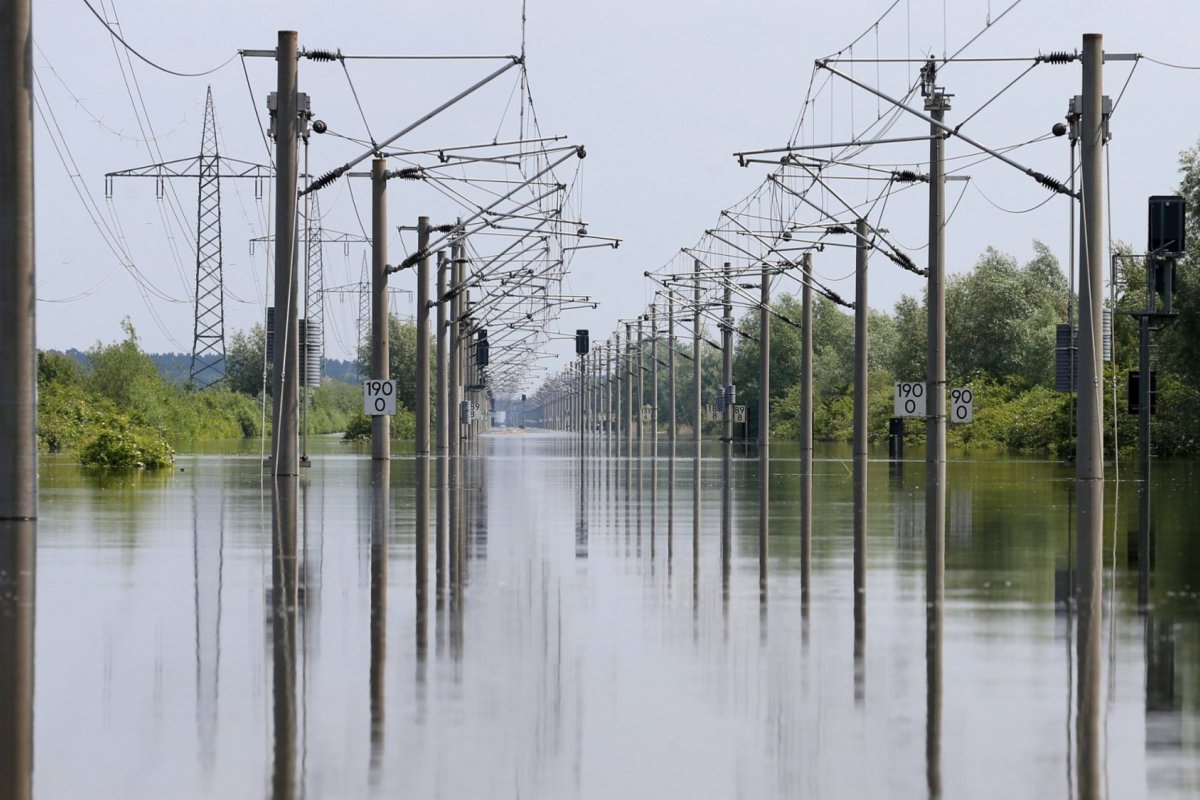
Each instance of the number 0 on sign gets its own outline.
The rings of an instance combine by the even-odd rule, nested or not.
[[[395,415],[396,411],[396,381],[390,380],[368,380],[363,382],[364,414],[368,416]]]
[[[926,388],[924,382],[895,382],[894,387],[894,417],[926,417]]]
[[[951,408],[950,423],[970,423],[973,419],[973,391],[969,388],[952,388],[951,393]]]

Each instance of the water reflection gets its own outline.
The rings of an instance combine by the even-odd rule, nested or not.
[[[296,641],[299,600],[299,562],[297,548],[297,508],[298,478],[279,477],[274,479],[272,495],[271,618],[273,730],[272,797],[276,800],[289,800],[297,796],[299,783],[297,751],[297,650]]]
[[[464,562],[422,622],[416,593],[415,458],[373,464],[343,450],[316,456],[295,510],[285,490],[262,489],[253,459],[183,460],[189,473],[133,486],[97,487],[71,467],[49,468],[38,558],[38,787],[47,797],[241,796],[245,786],[269,786],[272,796],[770,797],[1190,797],[1198,780],[1196,545],[1188,524],[1200,510],[1186,469],[1159,475],[1157,559],[1142,553],[1132,503],[1119,514],[1120,536],[1099,544],[1076,568],[1081,613],[1052,603],[1054,575],[1075,539],[1067,469],[1044,463],[950,461],[944,539],[924,537],[930,513],[918,461],[900,481],[888,480],[885,460],[870,461],[865,513],[853,517],[850,453],[818,450],[808,574],[804,574],[798,456],[784,444],[772,445],[770,615],[756,590],[757,460],[734,460],[729,592],[722,593],[719,509],[724,500],[716,471],[699,493],[696,540],[690,580],[676,580],[633,547],[637,515],[658,532],[658,557],[688,560],[687,547],[671,555],[675,500],[686,506],[694,454],[686,442],[655,471],[647,454],[642,506],[637,506],[632,461],[597,454],[581,461],[571,437],[530,433],[487,436],[462,454],[453,545]],[[1085,561],[1110,617],[1086,616]],[[5,747],[0,781],[29,772],[9,769],[17,750]],[[701,469],[720,469],[716,442]],[[655,483],[666,518],[653,523]],[[0,725],[7,736],[21,715],[3,714]],[[3,647],[0,668],[11,669],[14,649]],[[22,696],[3,683],[0,703]]]
[[[1076,568],[1077,583],[1076,596],[1077,699],[1076,714],[1076,778],[1079,797],[1083,800],[1095,800],[1105,795],[1102,780],[1101,733],[1102,645],[1103,484],[1096,481],[1080,480],[1076,486],[1079,515]]]
[[[579,500],[575,531],[575,558],[584,559],[588,558],[589,544],[589,538],[586,500],[588,480],[588,462],[586,458],[580,457],[578,467],[580,479],[578,492]]]
[[[36,521],[0,521],[0,797],[26,800],[32,796],[34,743],[34,605]]]
[[[866,610],[867,512],[867,456],[865,452],[855,454],[853,469],[853,570],[854,644],[853,654],[854,662],[854,696],[857,703],[863,703],[865,695],[865,670]]]
[[[225,516],[224,493],[210,483],[197,481],[195,469],[192,473],[193,509],[193,526],[192,535],[195,623],[195,664],[196,724],[201,766],[206,780],[210,779],[215,765],[218,730],[224,544],[225,540]]]
[[[385,730],[386,692],[388,571],[388,544],[391,527],[391,460],[371,460],[370,567],[370,656],[369,679],[370,714],[370,747],[369,766],[371,785],[378,785],[383,752]]]

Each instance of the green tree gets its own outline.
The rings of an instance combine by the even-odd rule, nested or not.
[[[389,374],[391,379],[397,381],[397,400],[399,404],[410,411],[415,410],[416,386],[416,364],[417,338],[415,322],[403,321],[393,315],[389,319]],[[431,331],[430,354],[430,395],[432,404],[437,383],[435,363],[436,354],[432,331]],[[370,364],[370,343],[365,343],[359,352],[359,363],[366,365]]]
[[[927,352],[927,317],[924,297],[919,301],[911,295],[903,295],[896,304],[894,317],[895,327],[895,344],[892,351],[888,369],[899,381],[914,381],[923,380],[926,374]]]
[[[269,364],[264,363],[265,339],[265,330],[262,324],[256,324],[248,331],[238,331],[232,337],[227,348],[225,363],[225,372],[226,384],[232,391],[257,397],[264,387],[264,369],[269,370]],[[271,395],[269,373],[266,383],[266,394]]]
[[[981,372],[997,380],[1018,379],[1028,386],[1052,384],[1055,325],[1066,317],[1067,283],[1052,253],[1041,242],[1035,242],[1036,257],[1024,267],[1019,266],[1014,258],[989,247],[970,273],[949,277],[946,291],[947,373],[960,381]]]
[[[130,320],[127,316],[121,324],[126,339],[107,345],[98,342],[88,352],[88,357],[93,370],[87,379],[88,389],[113,401],[118,407],[143,412],[152,423],[163,424],[163,408],[164,384],[151,359],[140,348],[138,337]]]

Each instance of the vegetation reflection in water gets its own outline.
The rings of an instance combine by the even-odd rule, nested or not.
[[[928,796],[1092,796],[1088,775],[1106,775],[1108,797],[1187,796],[1200,780],[1197,558],[1188,523],[1198,511],[1192,463],[1158,465],[1150,553],[1138,546],[1136,483],[1123,479],[1106,486],[1101,626],[1065,602],[1076,585],[1072,472],[1064,465],[1011,458],[967,459],[952,452],[948,471],[944,598],[939,619],[926,603],[923,464],[917,451],[900,471],[881,458],[869,464],[865,575],[855,592],[851,471],[840,447],[818,451],[811,588],[802,592],[796,455],[784,444],[772,448],[770,591],[761,597],[757,577],[757,466],[752,448],[736,460],[732,497],[734,545],[726,592],[719,562],[719,464],[705,453],[698,553],[692,545],[692,457],[687,444],[676,444],[677,462],[590,458],[582,475],[572,438],[530,433],[489,436],[463,458],[452,559],[444,587],[431,580],[428,610],[413,589],[413,458],[400,455],[382,475],[360,456],[319,455],[297,484],[294,515],[273,513],[280,500],[253,456],[183,456],[173,472],[104,481],[59,457],[44,461],[38,582],[34,786],[47,796],[241,795],[255,785],[278,797],[384,794],[487,796],[500,784],[523,796]],[[1099,664],[1097,684],[1080,669]],[[50,769],[69,758],[79,770]]]

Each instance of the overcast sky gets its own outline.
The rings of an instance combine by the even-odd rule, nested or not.
[[[732,152],[786,144],[805,109],[801,142],[842,141],[887,112],[887,103],[822,72],[814,77],[813,60],[837,52],[865,32],[852,53],[857,60],[951,54],[987,27],[962,57],[1017,56],[1080,48],[1083,32],[1103,32],[1108,53],[1137,53],[1175,64],[1200,65],[1195,46],[1200,6],[1181,0],[1133,4],[1084,0],[1024,0],[1002,17],[1012,0],[902,0],[874,27],[893,0],[826,2],[675,0],[528,0],[528,75],[541,129],[587,146],[575,191],[590,232],[621,237],[621,248],[582,251],[573,262],[567,289],[594,297],[600,308],[566,312],[555,328],[587,327],[600,340],[622,319],[639,313],[654,293],[641,274],[665,267],[718,221],[718,214],[757,189],[770,167],[738,167]],[[207,78],[174,78],[127,57],[80,0],[36,0],[34,27],[39,113],[35,114],[39,346],[46,348],[82,347],[120,337],[120,319],[130,316],[147,350],[191,351],[196,184],[180,179],[158,200],[153,180],[120,179],[106,199],[104,173],[198,153],[206,85],[213,87],[223,155],[261,163],[268,158],[258,127],[276,70],[272,59],[235,59]],[[301,47],[339,49],[348,54],[511,54],[521,50],[520,0],[446,0],[440,3],[312,2],[93,0],[131,45],[158,64],[183,73],[209,69],[231,58],[239,48],[273,49],[278,29],[298,30]],[[1140,62],[1117,61],[1105,66],[1105,92],[1119,100],[1110,151],[1113,237],[1144,247],[1147,196],[1176,189],[1178,153],[1200,137],[1200,112],[1190,100],[1200,86],[1200,73]],[[979,151],[951,140],[948,164],[972,179],[947,186],[949,270],[967,270],[989,244],[1027,261],[1035,238],[1048,244],[1066,268],[1068,204],[1009,167],[973,158]],[[338,65],[300,62],[300,86],[330,129],[358,138],[389,135],[495,68],[490,62],[348,62],[349,79]],[[269,266],[265,248],[249,241],[266,233],[267,201],[256,199],[254,181],[223,181],[226,332],[245,329],[260,319]],[[1045,136],[1080,89],[1080,65],[1039,65],[968,122],[962,131],[994,148]],[[514,77],[500,80],[403,142],[412,148],[483,142],[515,128]],[[1028,63],[962,63],[947,65],[939,81],[955,97],[946,121],[957,125],[1026,69]],[[327,229],[354,233],[369,223],[370,191],[365,181],[348,178],[321,194]],[[920,189],[890,197],[884,222],[894,240],[924,264],[926,196]],[[393,225],[410,224],[423,212],[439,220],[455,212],[444,198],[406,183],[390,190],[389,215]],[[356,341],[357,296],[331,295],[327,312],[327,356],[351,358]],[[889,310],[902,293],[919,294],[922,280],[880,258],[872,261],[870,306]],[[1021,163],[1065,180],[1069,171],[1066,139],[1049,139],[1012,152]],[[913,65],[860,63],[841,67],[895,97],[903,94],[915,75]],[[365,250],[338,245],[325,248],[326,284],[336,286],[358,282]],[[358,154],[361,146],[329,136],[312,139],[310,171],[319,174]],[[828,251],[817,256],[817,273],[848,295],[851,254]],[[860,161],[921,164],[927,145],[874,147]],[[878,193],[880,186],[864,183],[840,189],[856,203]],[[888,135],[923,135],[923,122],[905,117]],[[105,226],[133,263],[139,277],[105,244]],[[393,262],[413,244],[395,234],[389,245]],[[398,294],[395,311],[411,314],[410,300]],[[394,285],[407,289],[412,279],[402,273]],[[96,203],[90,214],[76,187]]]

